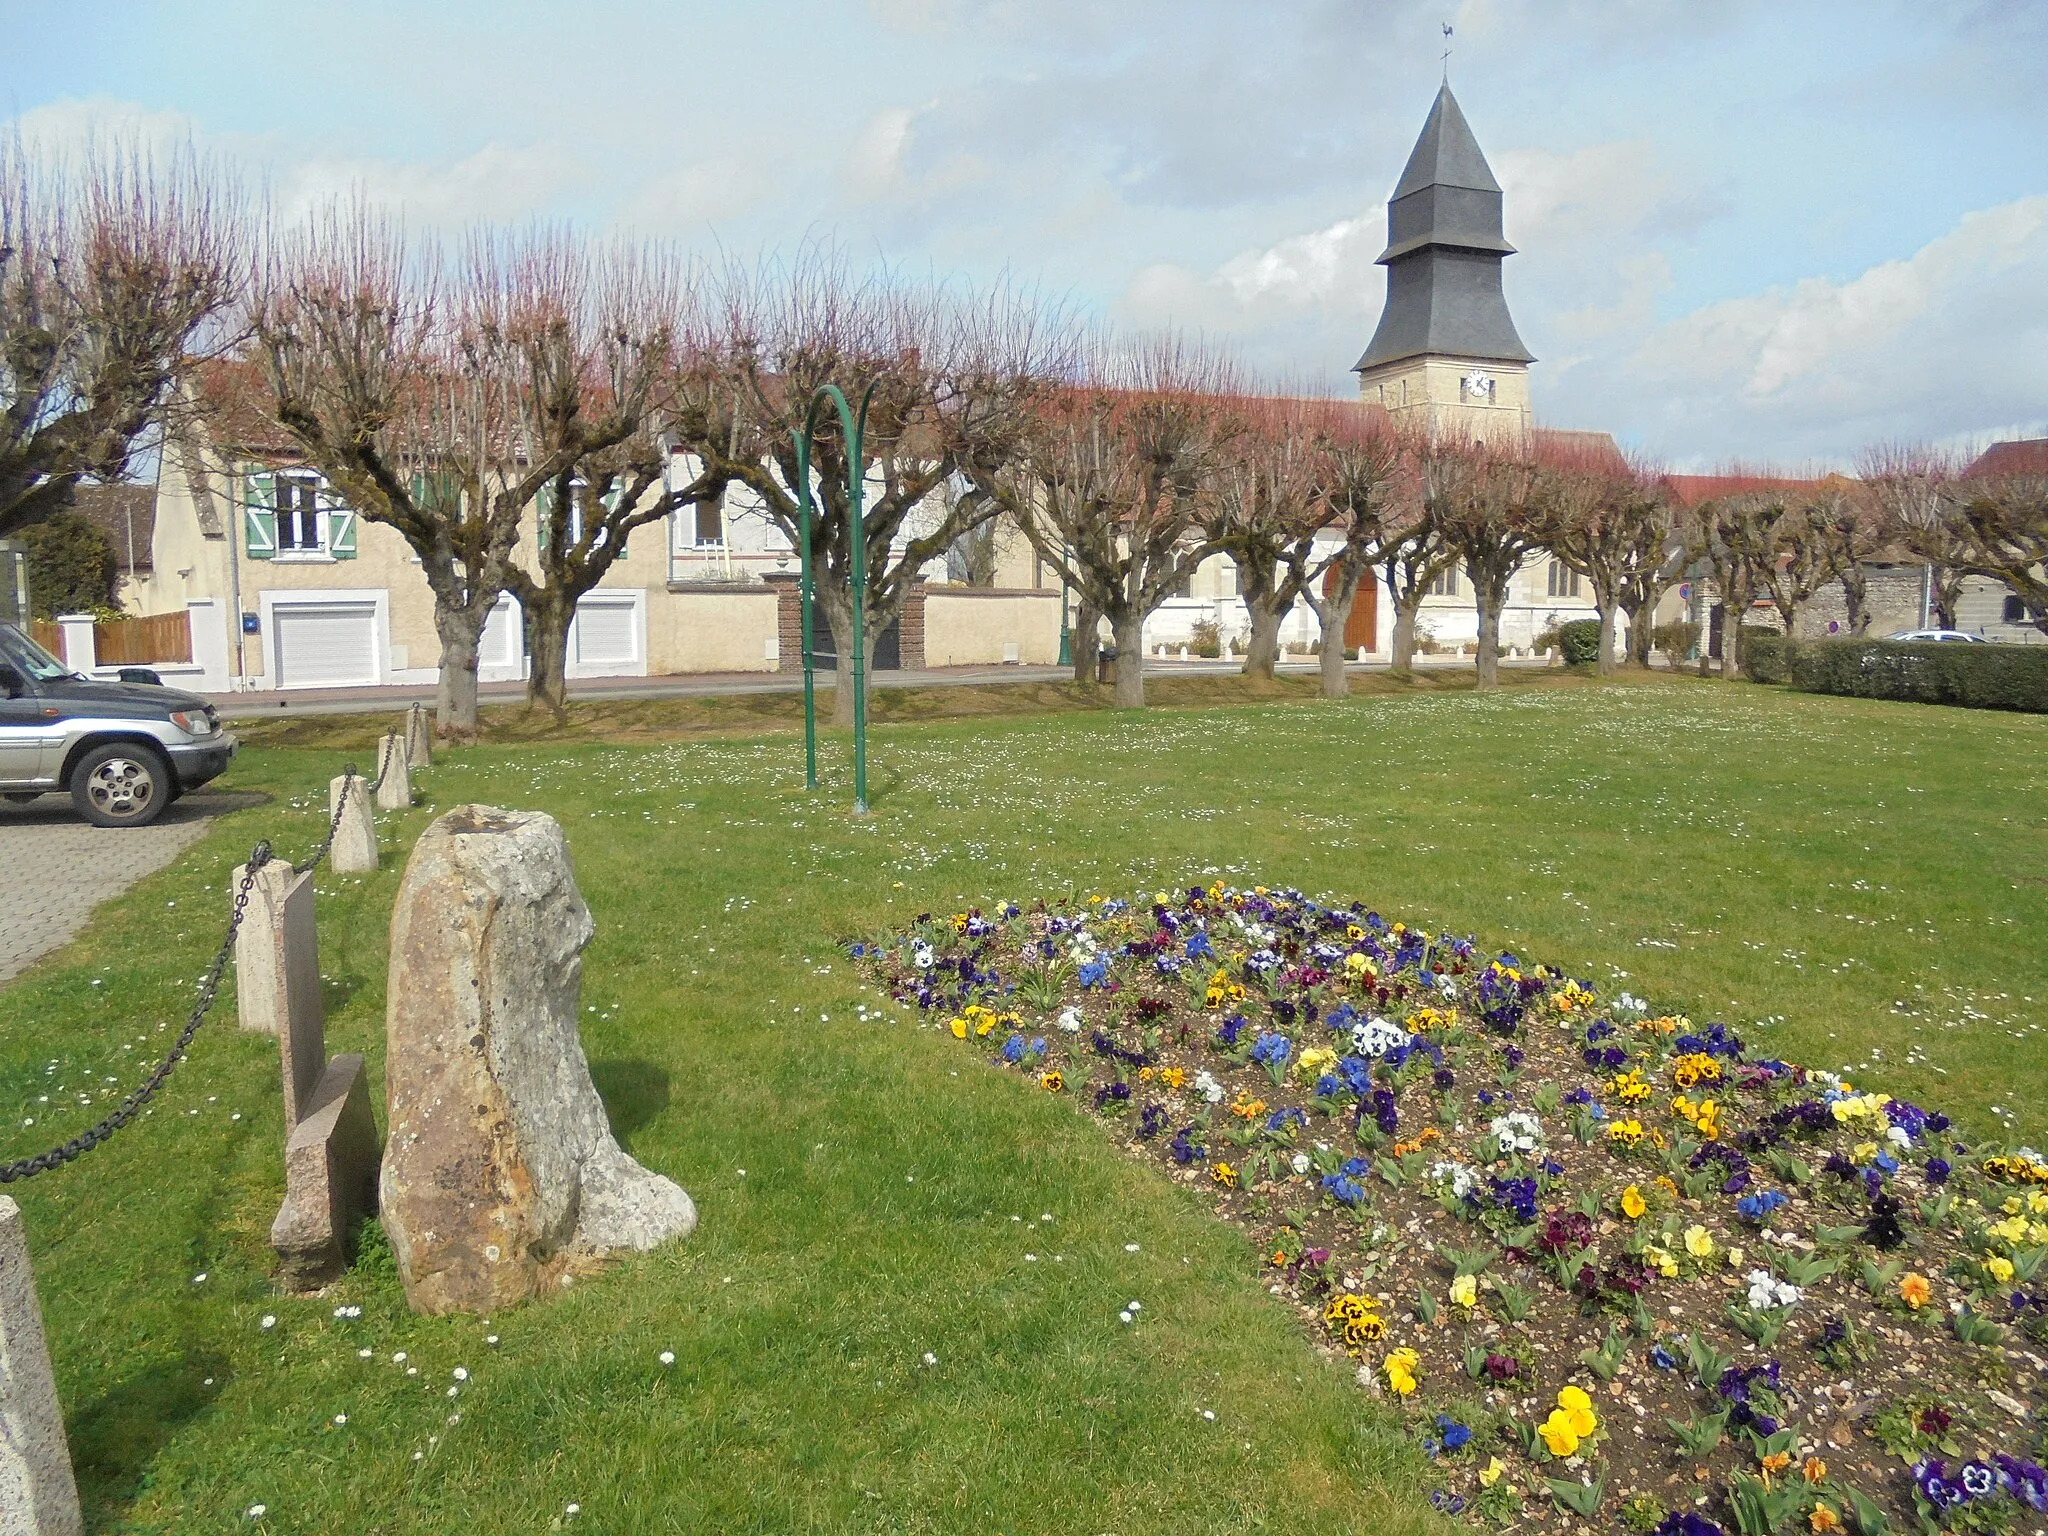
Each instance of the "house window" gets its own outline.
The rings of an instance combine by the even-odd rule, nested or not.
[[[1427,595],[1441,597],[1456,597],[1459,593],[1459,579],[1456,569],[1447,569],[1431,582],[1427,590]]]
[[[1580,574],[1560,561],[1552,560],[1548,567],[1548,596],[1552,598],[1576,598],[1581,595]]]
[[[697,503],[694,508],[695,532],[695,543],[699,546],[722,546],[724,542],[723,517],[722,506],[720,500],[710,500]]]
[[[277,552],[281,554],[320,554],[325,548],[325,517],[320,502],[320,483],[317,477],[305,475],[280,475],[275,483]]]
[[[2010,624],[2030,624],[2035,621],[2033,615],[2024,599],[2017,595],[2009,595],[2004,599],[2003,612],[2003,622]]]

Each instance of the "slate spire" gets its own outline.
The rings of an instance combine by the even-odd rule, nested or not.
[[[1500,263],[1516,249],[1503,238],[1502,192],[1447,82],[1440,90],[1388,205],[1389,244],[1377,261],[1388,268],[1388,297],[1378,328],[1354,372],[1423,355],[1524,364],[1534,360],[1519,337],[1502,294]]]

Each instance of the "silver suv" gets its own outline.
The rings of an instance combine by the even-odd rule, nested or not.
[[[181,794],[206,783],[225,771],[239,743],[221,728],[214,708],[200,698],[147,681],[100,682],[76,675],[16,627],[0,622],[0,796],[13,803],[27,803],[50,791],[68,791],[78,813],[100,826],[140,826],[152,822]]]

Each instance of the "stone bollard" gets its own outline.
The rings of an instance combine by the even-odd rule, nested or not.
[[[339,873],[374,872],[379,866],[377,831],[368,780],[356,775],[334,837],[330,857],[332,868]],[[350,776],[346,774],[331,780],[328,813],[332,816]]]
[[[1189,659],[1189,649],[1187,645],[1183,644],[1178,648],[1178,659],[1182,661]]]
[[[12,1199],[0,1194],[0,1536],[79,1536],[83,1523],[19,1208]]]
[[[278,1019],[286,1134],[284,1200],[272,1226],[271,1241],[280,1258],[280,1282],[290,1290],[312,1290],[340,1276],[348,1262],[348,1239],[359,1219],[375,1210],[379,1152],[363,1057],[354,1053],[327,1060],[314,905],[314,876],[309,872],[294,878],[280,905],[275,926],[275,955],[283,1008]]]
[[[577,888],[560,826],[549,816],[469,805],[440,816],[415,844],[392,915],[386,1062],[388,1129],[381,1184],[382,1211],[409,1303],[417,1312],[487,1311],[524,1300],[621,1250],[645,1250],[694,1230],[696,1207],[679,1185],[642,1167],[619,1148],[590,1076],[578,1032],[580,956],[595,928]]]
[[[388,734],[380,739],[378,758],[381,780],[375,793],[375,804],[378,809],[396,812],[410,809],[412,802],[409,761],[404,740],[399,734]]]
[[[245,1031],[278,1034],[280,1015],[285,1005],[282,993],[276,927],[280,911],[294,877],[289,862],[274,858],[257,871],[250,885],[242,922],[236,936],[235,959],[236,992],[239,1027]],[[248,866],[242,865],[235,868],[230,885],[230,900],[239,891]]]
[[[405,732],[407,765],[411,768],[431,767],[432,761],[433,720],[424,704],[416,702],[409,707]]]

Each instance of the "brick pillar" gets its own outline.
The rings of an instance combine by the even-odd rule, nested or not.
[[[778,673],[800,674],[802,670],[802,628],[800,572],[766,572],[762,578],[775,593],[777,602]]]
[[[923,670],[926,664],[925,629],[927,584],[921,580],[911,582],[900,620],[899,637],[900,664],[904,670]]]

